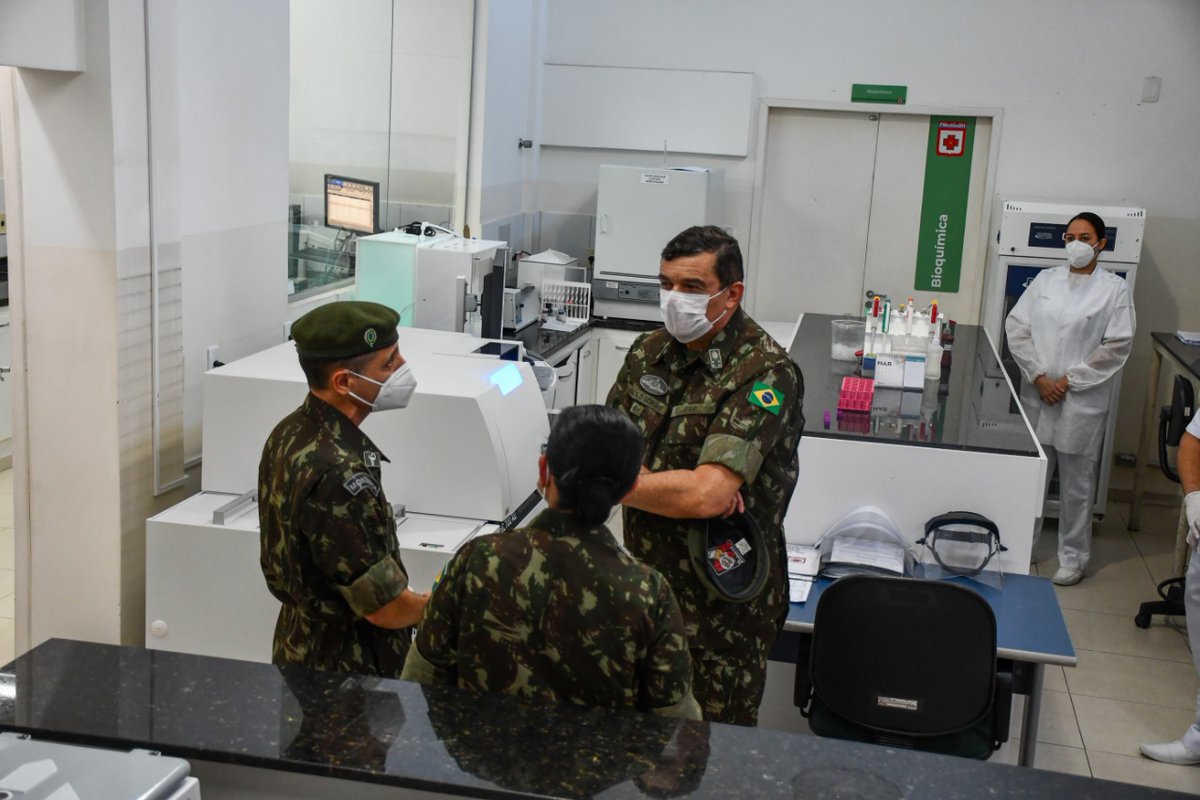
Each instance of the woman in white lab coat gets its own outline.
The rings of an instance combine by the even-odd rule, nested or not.
[[[1047,484],[1057,462],[1059,473],[1060,499],[1058,558],[1059,567],[1052,580],[1058,585],[1073,585],[1083,578],[1090,554],[1093,495],[1106,418],[1110,410],[1111,381],[1125,363],[1131,349],[1135,327],[1135,317],[1131,292],[1125,280],[1097,265],[1098,254],[1106,248],[1105,225],[1097,215],[1085,211],[1071,220],[1064,235],[1068,263],[1039,273],[1029,285],[1008,316],[1005,327],[1010,351],[1022,373],[1021,400],[1048,457]]]

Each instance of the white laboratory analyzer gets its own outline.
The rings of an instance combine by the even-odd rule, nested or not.
[[[694,167],[666,168],[602,165],[599,169],[595,247],[592,297],[596,316],[655,321],[661,320],[658,303],[660,254],[664,246],[677,234],[691,226],[723,223],[724,170]]]
[[[1142,248],[1145,219],[1145,208],[1073,203],[1006,200],[994,204],[993,235],[989,242],[988,273],[985,282],[983,325],[1001,347],[1001,361],[1018,394],[1023,379],[1009,352],[1004,330],[1005,318],[1039,271],[1064,264],[1066,259],[1063,235],[1071,218],[1084,210],[1098,214],[1105,221],[1107,245],[1099,255],[1098,266],[1124,278],[1133,290]],[[1093,514],[1103,517],[1112,464],[1115,426],[1121,380],[1120,372],[1111,384],[1112,396],[1098,471]],[[1010,420],[1015,410],[1011,408],[1008,393],[997,386],[994,412],[998,419]],[[1057,482],[1052,482],[1045,509],[1045,516],[1058,517]],[[986,410],[989,404],[984,399],[982,406]]]
[[[382,465],[382,484],[389,502],[404,509],[396,515],[401,557],[414,590],[426,591],[461,544],[474,536],[509,529],[523,523],[539,506],[537,467],[540,449],[550,433],[547,410],[531,365],[522,361],[518,343],[481,340],[462,333],[400,328],[398,346],[420,382],[407,408],[370,414],[361,428],[390,460]],[[202,492],[147,520],[146,646],[150,648],[268,662],[279,604],[267,589],[259,565],[258,512],[254,495],[261,449],[274,426],[301,404],[308,390],[292,341],[207,372],[204,378]]]
[[[191,767],[187,761],[144,749],[125,752],[102,747],[93,747],[38,740],[25,734],[10,731],[0,733],[0,798],[20,798],[24,800],[78,800],[82,798],[136,798],[140,800],[201,800],[201,791],[198,779],[190,774]]]
[[[499,336],[505,264],[508,258],[507,242],[492,240],[466,239],[427,225],[419,236],[399,230],[361,237],[357,240],[356,299],[381,303],[395,309],[401,316],[400,326],[449,331],[464,331],[476,336]],[[494,293],[496,308],[488,308],[489,289]],[[494,330],[486,331],[494,316]],[[492,275],[499,268],[500,276]]]

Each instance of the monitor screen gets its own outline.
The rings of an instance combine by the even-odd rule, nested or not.
[[[338,228],[358,233],[373,234],[379,230],[379,183],[325,174],[325,224],[329,227]]]

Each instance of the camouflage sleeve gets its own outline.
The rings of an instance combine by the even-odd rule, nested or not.
[[[316,484],[304,502],[299,521],[315,564],[339,591],[354,614],[363,617],[378,610],[403,592],[408,587],[408,578],[395,557],[394,521],[379,484],[369,474],[348,469],[330,469]]]
[[[402,677],[426,683],[453,685],[457,683],[457,661],[460,614],[459,598],[465,586],[468,562],[475,543],[467,542],[446,567],[440,580],[432,591],[407,659]],[[413,666],[410,678],[410,662]]]
[[[756,479],[765,455],[770,452],[780,438],[802,422],[802,388],[795,368],[790,361],[783,361],[755,375],[735,392],[718,411],[710,425],[697,464],[711,463],[723,465],[741,477],[747,485]]]
[[[640,691],[640,707],[660,714],[700,719],[700,709],[692,694],[691,687],[693,668],[682,616],[678,603],[668,583],[661,575],[655,574],[658,588],[654,605],[655,614],[654,629],[643,672],[643,684]]]

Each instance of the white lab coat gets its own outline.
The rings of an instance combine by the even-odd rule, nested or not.
[[[1136,322],[1131,292],[1126,281],[1098,265],[1091,275],[1072,274],[1066,264],[1039,272],[1013,308],[1005,323],[1009,349],[1024,378],[1020,397],[1040,442],[1065,453],[1098,458],[1110,399],[1110,381],[1123,366],[1131,350]],[[1069,388],[1062,402],[1050,406],[1042,402],[1033,379],[1043,374],[1052,379],[1067,375]]]

